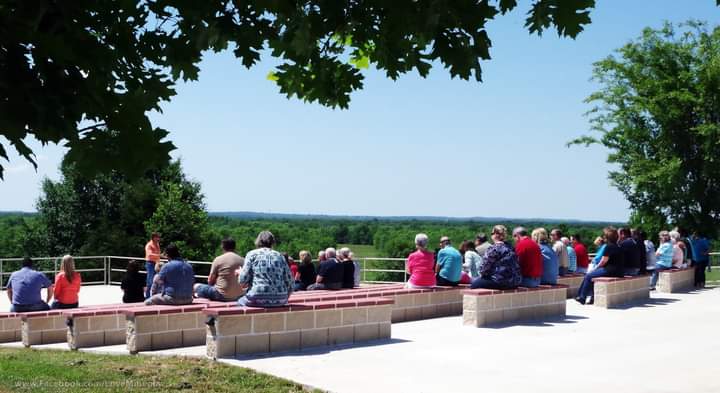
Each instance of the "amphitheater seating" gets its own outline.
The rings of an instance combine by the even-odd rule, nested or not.
[[[598,277],[593,279],[594,285],[594,305],[599,307],[610,308],[620,306],[631,303],[644,301],[649,298],[649,276],[644,275],[642,276],[610,277]]]
[[[241,355],[284,351],[391,338],[391,307],[394,299],[378,297],[371,297],[367,299],[323,301],[309,301],[282,307],[265,309],[241,307],[207,308],[202,311],[206,318],[207,330],[207,356],[214,359]]]
[[[437,317],[458,315],[462,315],[462,291],[469,288],[465,285],[454,287],[438,287],[430,289],[407,289],[401,284],[392,284],[390,285],[380,285],[373,287],[358,288],[350,290],[334,291],[312,291],[295,294],[290,298],[291,302],[343,300],[368,298],[373,297],[389,297],[395,300],[392,311],[392,323],[425,319]]]
[[[668,293],[673,293],[691,290],[694,288],[694,280],[695,268],[693,267],[682,269],[677,269],[665,270],[659,273],[659,278],[655,289],[659,292]]]
[[[542,285],[537,288],[520,288],[508,290],[473,289],[463,291],[463,325],[481,327],[497,324],[528,320],[564,317],[566,313],[567,285],[558,284],[553,286],[547,285]]]

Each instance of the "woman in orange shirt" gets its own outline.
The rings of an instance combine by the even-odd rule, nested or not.
[[[78,295],[81,284],[81,277],[79,273],[75,271],[74,261],[71,255],[67,255],[63,257],[60,272],[56,275],[55,279],[54,294],[55,300],[51,306],[54,309],[59,309],[78,308]]]

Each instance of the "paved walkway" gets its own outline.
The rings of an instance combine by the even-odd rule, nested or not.
[[[91,285],[87,286],[82,286],[79,295],[79,303],[81,306],[86,305],[111,304],[116,303],[121,303],[122,301],[123,292],[119,286]],[[0,294],[0,312],[8,312],[10,307],[10,302],[4,290]],[[45,298],[45,290],[42,291],[43,301]]]
[[[391,341],[339,350],[326,350],[223,361],[229,364],[246,367],[323,389],[338,392],[534,392],[612,393],[667,392],[720,393],[720,342],[715,338],[720,327],[720,289],[678,295],[655,294],[647,305],[625,309],[607,310],[568,301],[567,320],[482,329],[461,326],[460,317],[394,324]]]
[[[567,319],[479,329],[462,326],[460,316],[392,325],[392,340],[362,345],[226,360],[221,360],[229,364],[253,369],[322,389],[337,392],[528,392],[616,393],[639,392],[720,393],[720,342],[716,339],[720,327],[720,288],[683,294],[654,294],[647,304],[624,309],[607,310],[568,301]],[[90,287],[83,289],[83,295],[101,302],[117,298],[117,288]],[[150,355],[204,356],[205,346],[144,353]],[[128,354],[124,345],[82,350],[89,352]],[[67,348],[66,343],[40,347]]]

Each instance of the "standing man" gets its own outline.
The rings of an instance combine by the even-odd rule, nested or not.
[[[639,274],[640,266],[640,253],[635,241],[631,235],[631,230],[625,227],[618,230],[619,236],[619,240],[618,244],[623,255],[624,267],[624,274],[630,276],[636,276]]]
[[[7,288],[7,295],[11,303],[10,312],[19,312],[42,311],[51,309],[48,304],[51,300],[53,295],[53,285],[44,274],[33,269],[33,262],[29,257],[25,257],[22,263],[22,268],[18,271],[12,273],[8,281]],[[41,288],[46,288],[46,301],[42,302],[41,293]]]
[[[463,258],[459,251],[452,246],[449,237],[443,235],[440,240],[440,244],[441,250],[437,253],[436,276],[436,281],[438,286],[456,286],[459,284],[461,276]]]
[[[553,244],[552,249],[558,257],[559,273],[560,276],[563,276],[567,274],[569,265],[569,259],[567,249],[565,245],[561,240],[562,236],[562,231],[558,229],[553,229],[550,234]]]
[[[631,235],[635,242],[636,246],[638,249],[637,253],[639,257],[639,275],[643,275],[647,274],[647,267],[648,263],[647,254],[647,250],[645,244],[645,239],[643,235],[643,231],[639,228],[631,229]]]
[[[151,234],[151,238],[145,246],[146,278],[145,299],[147,299],[151,296],[150,292],[155,274],[155,264],[160,261],[162,255],[160,249],[160,240],[161,238],[159,233],[155,232]]]
[[[705,276],[705,270],[709,264],[709,257],[710,245],[708,240],[702,233],[695,231],[690,242],[692,250],[692,264],[695,268],[694,286],[697,288],[701,288],[705,286],[706,277]]]
[[[540,246],[528,236],[527,230],[523,227],[518,227],[513,230],[513,237],[515,241],[515,251],[517,255],[521,271],[522,277],[521,286],[532,288],[540,286],[543,269],[543,261]]]
[[[491,245],[488,241],[488,236],[484,233],[477,233],[475,241],[476,251],[481,258],[484,257],[485,254],[487,250]]]
[[[577,233],[573,235],[572,234],[571,239],[572,245],[576,255],[577,263],[576,273],[586,273],[589,265],[589,257],[588,252],[586,246],[582,243],[581,236]]]

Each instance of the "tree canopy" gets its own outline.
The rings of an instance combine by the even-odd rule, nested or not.
[[[609,149],[608,162],[618,165],[618,169],[610,172],[611,183],[627,197],[633,210],[632,221],[656,230],[671,224],[702,231],[709,235],[716,235],[720,219],[720,27],[709,28],[705,23],[692,21],[677,27],[667,23],[662,29],[645,29],[640,37],[617,50],[614,54],[594,64],[594,79],[601,85],[601,89],[589,96],[586,101],[595,105],[589,112],[592,128],[600,136],[586,136],[571,142],[582,144],[599,144]]]
[[[169,132],[152,125],[147,113],[161,110],[160,103],[171,99],[176,81],[198,79],[198,65],[206,51],[232,50],[243,66],[252,68],[266,54],[281,61],[270,77],[285,95],[332,107],[348,108],[350,93],[363,87],[362,69],[372,65],[392,79],[414,70],[424,77],[435,63],[444,66],[454,78],[482,80],[481,60],[490,59],[491,41],[485,23],[518,7],[516,0],[465,0],[441,2],[432,0],[320,0],[288,1],[188,0],[36,1],[7,0],[0,2],[0,133],[21,156],[38,166],[25,138],[33,138],[43,143],[64,143],[69,149],[68,158],[82,174],[107,173],[115,169],[131,177],[141,177],[146,170],[168,162],[173,145],[165,139]],[[552,27],[561,36],[576,37],[590,21],[590,10],[596,5],[594,0],[535,0],[528,11],[525,27],[537,35]],[[8,159],[7,147],[0,143],[0,157]]]

